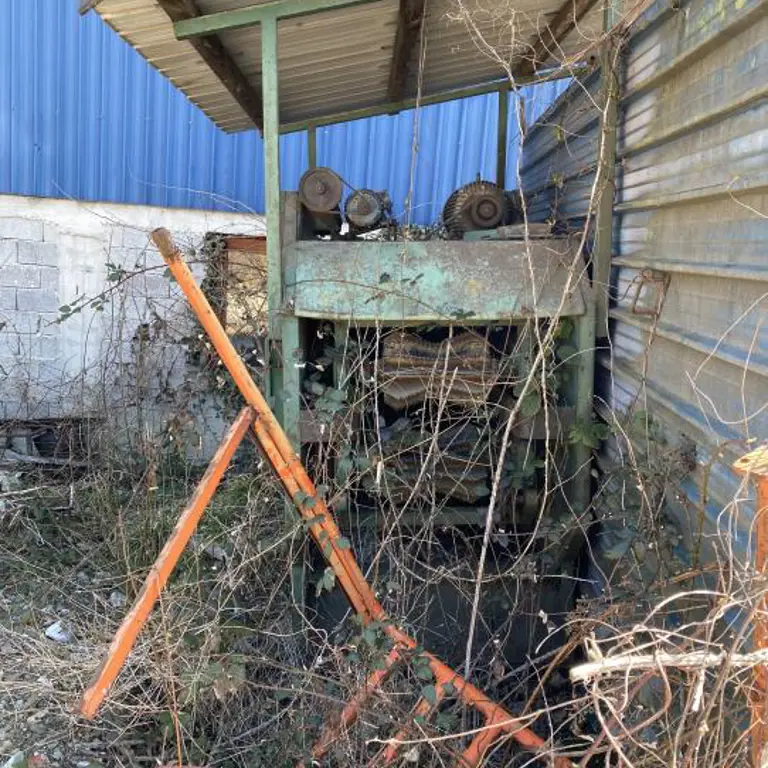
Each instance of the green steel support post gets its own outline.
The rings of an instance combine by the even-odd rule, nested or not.
[[[267,222],[267,286],[270,332],[270,339],[280,340],[280,314],[282,303],[282,271],[280,217],[279,119],[278,65],[277,56],[277,19],[273,17],[264,20],[261,26],[262,80],[264,109],[264,149],[266,214]]]
[[[613,207],[616,149],[616,130],[619,88],[615,69],[616,47],[610,35],[601,49],[602,109],[600,120],[601,141],[598,145],[598,198],[595,212],[592,285],[585,297],[586,313],[578,319],[576,331],[576,341],[579,352],[578,376],[576,390],[576,420],[590,424],[594,417],[595,346],[597,338],[608,336],[608,306],[610,273],[612,253]],[[574,447],[574,469],[581,468],[574,480],[574,504],[577,514],[582,513],[591,502],[591,451],[589,447],[578,444]],[[607,33],[611,30],[620,16],[620,0],[611,0],[604,10],[603,26]]]
[[[506,179],[507,149],[509,92],[506,88],[499,91],[498,96],[498,122],[496,184],[505,189]]]
[[[576,371],[577,380],[575,390],[576,397],[575,408],[575,417],[577,422],[588,424],[593,420],[594,402],[595,338],[595,287],[585,286],[585,314],[576,319],[575,341],[578,351]],[[591,464],[592,448],[577,442],[573,447],[573,466],[571,471],[573,478],[573,504],[575,513],[580,516],[591,502]]]
[[[271,15],[263,18],[261,26],[262,83],[263,88],[264,120],[265,193],[267,226],[267,284],[270,342],[273,346],[271,358],[271,385],[275,411],[295,449],[300,449],[299,434],[299,370],[296,357],[299,346],[299,329],[297,317],[283,314],[283,266],[282,262],[279,142],[278,24],[277,16]],[[303,557],[296,557],[291,570],[291,581],[293,597],[301,612],[304,604],[304,570]],[[292,523],[295,519],[295,511],[292,504],[287,504],[286,515]]]
[[[595,231],[593,277],[596,305],[596,337],[601,338],[608,337],[608,319],[613,233],[613,216],[619,88],[618,77],[616,72],[617,48],[610,36],[601,48],[600,57],[601,74],[602,112],[600,121],[601,141],[597,148],[600,152],[598,172],[600,179],[595,216]],[[604,11],[604,24],[606,31],[611,29],[618,15],[615,7],[610,3]]]
[[[308,168],[312,169],[317,167],[317,143],[316,127],[314,124],[310,124],[307,129]]]

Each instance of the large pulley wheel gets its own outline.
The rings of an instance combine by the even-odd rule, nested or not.
[[[337,210],[341,201],[342,189],[342,180],[335,172],[328,168],[319,167],[306,171],[299,182],[299,199],[304,206],[311,211],[319,213],[325,213]]]

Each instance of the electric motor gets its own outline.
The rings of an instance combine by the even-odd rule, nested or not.
[[[377,192],[369,189],[359,189],[352,192],[347,199],[345,206],[345,217],[352,231],[357,233],[364,232],[379,228],[385,224],[391,214],[391,201],[386,191]]]
[[[466,231],[479,229],[492,229],[504,223],[507,215],[508,201],[503,189],[494,183],[477,179],[478,181],[462,186],[451,194],[443,208],[443,221],[451,239],[461,239]]]

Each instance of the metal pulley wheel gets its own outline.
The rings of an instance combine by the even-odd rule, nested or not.
[[[391,210],[391,202],[386,192],[376,192],[369,189],[359,189],[352,192],[347,199],[345,206],[345,216],[351,228],[356,231],[367,231],[382,226]]]
[[[325,166],[311,169],[304,173],[299,183],[299,198],[301,203],[312,212],[325,213],[337,210],[341,200],[342,190],[342,179],[333,171]]]

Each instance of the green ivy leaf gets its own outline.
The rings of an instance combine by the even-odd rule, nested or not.
[[[527,419],[532,418],[537,415],[541,408],[541,400],[538,391],[529,391],[522,399],[520,405],[520,414],[523,419]]]
[[[324,590],[329,592],[332,591],[335,586],[336,580],[336,575],[332,568],[327,567],[324,571],[323,575],[316,584],[316,596],[319,597]]]
[[[434,707],[437,703],[437,693],[434,685],[426,685],[421,688],[421,694],[423,698],[427,701]]]

